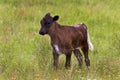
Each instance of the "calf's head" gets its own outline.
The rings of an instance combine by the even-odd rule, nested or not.
[[[59,19],[59,16],[53,16],[55,17],[50,16],[50,13],[47,13],[41,20],[40,22],[41,26],[41,28],[39,32],[40,35],[44,35],[49,33],[49,29],[51,28],[53,23]]]

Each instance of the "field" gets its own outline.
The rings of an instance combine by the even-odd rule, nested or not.
[[[120,0],[0,0],[0,80],[120,80]],[[77,24],[82,22],[86,24],[89,30],[90,37],[92,42],[94,46],[94,51],[89,51],[89,55],[91,62],[91,68],[89,71],[86,67],[84,62],[83,67],[84,68],[80,69],[79,68],[77,60],[73,54],[72,57],[71,68],[67,70],[64,66],[65,62],[65,56],[61,55],[59,59],[59,67],[57,71],[56,72],[53,68],[53,61],[52,50],[50,44],[50,40],[49,36],[40,36],[38,33],[41,27],[39,23],[40,19],[48,12],[50,12],[52,16],[57,15],[61,16],[60,17],[58,23],[65,25],[72,25]]]

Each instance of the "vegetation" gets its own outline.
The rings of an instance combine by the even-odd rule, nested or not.
[[[0,80],[120,80],[120,12],[120,1],[118,0],[0,0]],[[82,70],[81,68],[80,70],[78,64],[77,60],[73,54],[72,57],[72,65],[70,69],[66,70],[64,66],[65,62],[65,56],[61,54],[59,61],[59,67],[57,71],[56,72],[53,68],[53,58],[50,44],[50,40],[48,36],[41,36],[38,34],[40,27],[39,20],[48,12],[50,12],[52,16],[56,15],[60,15],[59,23],[65,25],[72,25],[77,24],[83,22],[88,26],[89,31],[91,40],[94,45],[94,51],[90,51],[89,54],[91,62],[91,68],[89,72],[85,65],[84,63]]]

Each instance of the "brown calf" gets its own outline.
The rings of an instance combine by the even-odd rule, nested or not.
[[[63,53],[66,55],[66,60],[65,67],[68,68],[70,67],[70,63],[72,51],[73,51],[79,63],[80,69],[82,66],[82,55],[80,51],[79,50],[80,47],[83,53],[85,58],[86,65],[89,69],[90,65],[90,61],[88,55],[88,49],[90,48],[92,51],[93,47],[93,46],[91,42],[90,41],[89,36],[86,25],[84,24],[78,24],[74,26],[63,26],[57,23],[56,21],[58,20],[59,16],[56,16],[52,17],[51,18],[50,13],[47,13],[40,22],[41,26],[41,28],[39,32],[39,34],[44,35],[44,34],[48,34],[50,36],[51,40],[51,44],[53,49],[54,65],[55,69],[57,69],[58,65],[58,59],[60,54]]]

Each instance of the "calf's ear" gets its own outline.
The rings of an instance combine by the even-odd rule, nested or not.
[[[59,16],[57,15],[53,17],[53,21],[57,21],[59,18]]]

